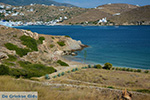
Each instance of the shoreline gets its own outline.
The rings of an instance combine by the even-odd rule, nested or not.
[[[71,57],[65,57],[65,55],[61,57],[66,60],[65,60],[73,63],[78,65],[78,64],[82,64],[82,65],[91,65],[94,66],[94,65],[97,65],[100,64],[101,66],[104,66],[104,64],[101,64],[101,63],[91,62],[89,61],[89,63],[87,63],[88,61],[86,61],[86,63],[84,63],[84,59],[81,59],[81,61],[73,60],[73,59],[78,59],[75,56],[67,55]],[[126,66],[112,66],[113,68],[130,68],[130,69],[141,69],[141,70],[150,70],[150,69],[143,69],[143,68],[126,67]],[[72,59],[72,58],[74,58]],[[82,62],[83,61],[83,63]],[[106,62],[107,63],[107,62]]]
[[[63,24],[56,24],[50,25],[46,25],[42,24],[44,25],[26,25],[12,26],[7,26],[5,27],[10,27],[14,28],[18,27],[22,27],[35,26],[110,26],[114,27],[119,26],[150,26],[150,25],[77,25]],[[5,26],[5,25],[4,24],[4,26]]]

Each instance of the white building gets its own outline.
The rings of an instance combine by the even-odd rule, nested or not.
[[[121,14],[120,13],[117,13],[113,14],[113,16],[117,16]]]
[[[0,5],[0,8],[4,8],[5,6],[4,5]]]
[[[101,19],[100,19],[98,23],[106,23],[107,21],[106,17]]]

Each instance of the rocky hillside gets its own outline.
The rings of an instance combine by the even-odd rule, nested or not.
[[[133,9],[122,13],[120,16],[116,16],[109,19],[117,24],[122,25],[123,24],[124,25],[129,24],[133,25],[137,25],[144,24],[142,25],[146,24],[144,25],[149,24],[150,24],[150,11],[149,13],[150,9],[150,5],[146,5],[148,6],[144,6]]]
[[[62,55],[67,55],[72,54],[73,51],[81,49],[85,46],[79,41],[74,40],[67,36],[58,36],[44,35],[36,33],[26,30],[20,30],[13,28],[6,27],[4,26],[0,26],[0,41],[1,39],[0,46],[0,64],[3,64],[8,66],[11,68],[21,68],[21,66],[23,66],[25,62],[31,62],[28,64],[40,64],[48,66],[52,66],[57,69],[56,66],[67,66],[69,65],[62,61],[61,56]]]
[[[37,4],[35,5],[24,6],[16,7],[15,9],[11,9],[15,7],[16,6],[11,7],[10,9],[6,9],[7,14],[10,11],[9,15],[5,16],[3,19],[7,20],[18,21],[28,22],[33,21],[31,22],[38,21],[42,21],[47,22],[52,20],[59,19],[61,16],[63,20],[65,16],[66,18],[65,20],[70,18],[74,16],[76,16],[87,11],[87,9],[74,7],[63,7],[65,6],[61,7],[54,6],[38,5]],[[12,15],[17,12],[18,14],[16,15]]]
[[[127,4],[121,4],[115,3],[117,4],[110,4],[99,6],[98,5],[97,9],[100,9],[105,12],[112,14],[118,13],[122,13],[130,10],[136,8],[138,8],[138,6]]]
[[[100,10],[101,9],[90,9],[88,10],[84,13],[81,14],[77,16],[75,16],[69,19],[64,21],[63,23],[66,24],[78,24],[84,22],[86,22],[95,21],[105,17],[111,17],[111,14],[108,13]]]
[[[64,3],[60,3],[56,2],[53,0],[10,0],[12,1],[8,0],[0,0],[1,3],[3,3],[16,6],[29,5],[32,3],[32,4],[36,3],[37,4],[41,4],[50,5],[54,4],[56,6],[62,6],[71,7],[75,7],[75,6],[70,4]]]

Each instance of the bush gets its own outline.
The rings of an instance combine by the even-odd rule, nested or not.
[[[113,70],[115,70],[114,66],[112,69]]]
[[[137,72],[141,72],[141,69],[138,69]]]
[[[75,72],[77,70],[73,69],[72,68],[72,72]]]
[[[17,54],[21,57],[25,55],[27,55],[28,51],[29,52],[31,51],[28,49],[19,48],[19,47],[11,43],[7,43],[6,42],[5,47],[10,50],[15,50]]]
[[[122,68],[122,71],[126,71],[126,68]]]
[[[56,38],[52,37],[50,38],[54,39]]]
[[[145,70],[144,73],[149,73],[149,71],[147,70]]]
[[[8,75],[9,73],[9,67],[4,65],[0,65],[0,75]]]
[[[70,73],[70,71],[67,71],[67,73]]]
[[[106,69],[110,70],[112,68],[112,64],[110,63],[105,63],[103,68]]]
[[[39,40],[37,40],[38,45],[39,44],[43,44],[43,40],[45,40],[45,37],[39,37]]]
[[[29,36],[26,36],[24,35],[20,37],[20,40],[23,42],[21,43],[25,45],[29,48],[31,48],[31,50],[36,51],[38,51],[37,45],[37,41]]]
[[[51,44],[50,47],[51,48],[52,48],[56,45]]]
[[[65,46],[65,45],[64,41],[59,41],[61,42],[57,42],[59,46]]]
[[[130,68],[127,68],[126,71],[130,71]]]
[[[109,86],[106,88],[114,89],[114,87],[110,86]]]
[[[60,77],[62,75],[60,73],[56,76]]]
[[[65,73],[63,72],[61,73],[62,77]]]
[[[96,66],[97,69],[101,69],[103,67],[99,64],[97,65]]]
[[[25,75],[25,78],[37,77],[44,76],[42,75],[50,74],[56,71],[53,67],[48,67],[44,65],[40,64],[33,64],[29,62],[26,62],[20,61],[17,63],[19,63],[21,67],[23,67],[26,72],[27,70],[27,77]]]
[[[70,66],[68,64],[60,60],[58,60],[57,63],[58,63],[62,66]]]
[[[78,71],[78,68],[75,68],[76,71]]]
[[[65,37],[72,38],[70,36],[66,35]]]
[[[8,55],[9,58],[6,60],[11,61],[16,61],[18,59],[16,57],[12,55]]]
[[[135,90],[138,92],[146,93],[150,93],[150,89],[143,89],[139,90]]]
[[[91,65],[88,65],[88,68],[92,68]]]
[[[56,75],[52,77],[54,78],[58,77],[56,76]]]
[[[45,76],[45,79],[50,79],[49,75],[47,73]]]

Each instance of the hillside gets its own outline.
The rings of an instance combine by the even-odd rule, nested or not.
[[[43,21],[45,22],[53,20],[58,19],[61,17],[63,18],[66,17],[68,19],[72,17],[72,16],[76,16],[86,11],[88,9],[74,7],[70,8],[72,7],[61,7],[53,6],[37,5],[38,4],[34,5],[16,7],[16,9],[12,10],[13,7],[12,7],[9,9],[7,9],[7,12],[11,11],[12,12],[7,14],[10,14],[4,17],[5,20],[20,21],[28,22],[33,21],[33,22],[36,21]],[[16,14],[16,12],[19,14],[15,15],[12,14]]]
[[[72,23],[70,24],[75,24],[84,22],[88,21],[86,22],[95,21],[105,17],[109,17],[112,15],[106,12],[104,12],[98,9],[90,9],[88,10],[84,13],[81,14],[77,16],[75,16],[70,19],[63,22],[63,23],[67,24]]]
[[[137,6],[128,4],[109,4],[105,5],[99,6],[98,7],[91,9],[87,10],[86,12],[81,14],[81,15],[76,16],[64,22],[65,23],[73,23],[71,24],[81,23],[86,21],[88,22],[92,21],[96,21],[105,17],[108,19],[114,15],[114,14],[118,13],[120,14],[124,12],[129,11],[132,9],[137,8]]]
[[[138,6],[127,4],[119,4],[115,3],[117,4],[110,4],[99,6],[98,5],[97,9],[100,9],[105,12],[112,14],[118,13],[122,13],[130,10],[136,8],[138,8]]]
[[[0,0],[1,3],[3,3],[16,6],[28,5],[36,3],[37,4],[41,4],[50,5],[54,4],[56,6],[62,6],[71,7],[75,7],[75,6],[70,4],[64,3],[59,3],[52,0],[10,0],[12,1],[8,0]]]
[[[150,11],[149,13],[150,9],[150,5],[146,5],[148,6],[144,6],[140,7],[127,11],[123,13],[119,16],[115,16],[109,19],[114,22],[115,22],[115,23],[120,25],[125,24],[132,24],[130,25],[134,24],[137,25],[135,24],[139,25],[137,24],[144,24],[142,25],[146,24],[150,24]]]
[[[81,49],[85,46],[79,41],[74,40],[69,37],[65,36],[57,36],[45,35],[34,33],[28,30],[20,30],[3,26],[0,25],[0,41],[1,39],[0,46],[0,65],[2,64],[9,67],[10,68],[10,72],[9,74],[13,76],[18,77],[22,76],[26,78],[37,77],[52,73],[59,69],[59,66],[68,66],[71,64],[69,63],[65,63],[63,59],[60,57],[63,55],[71,55],[73,49],[73,51]],[[37,73],[39,70],[40,67],[40,71],[41,72]]]

